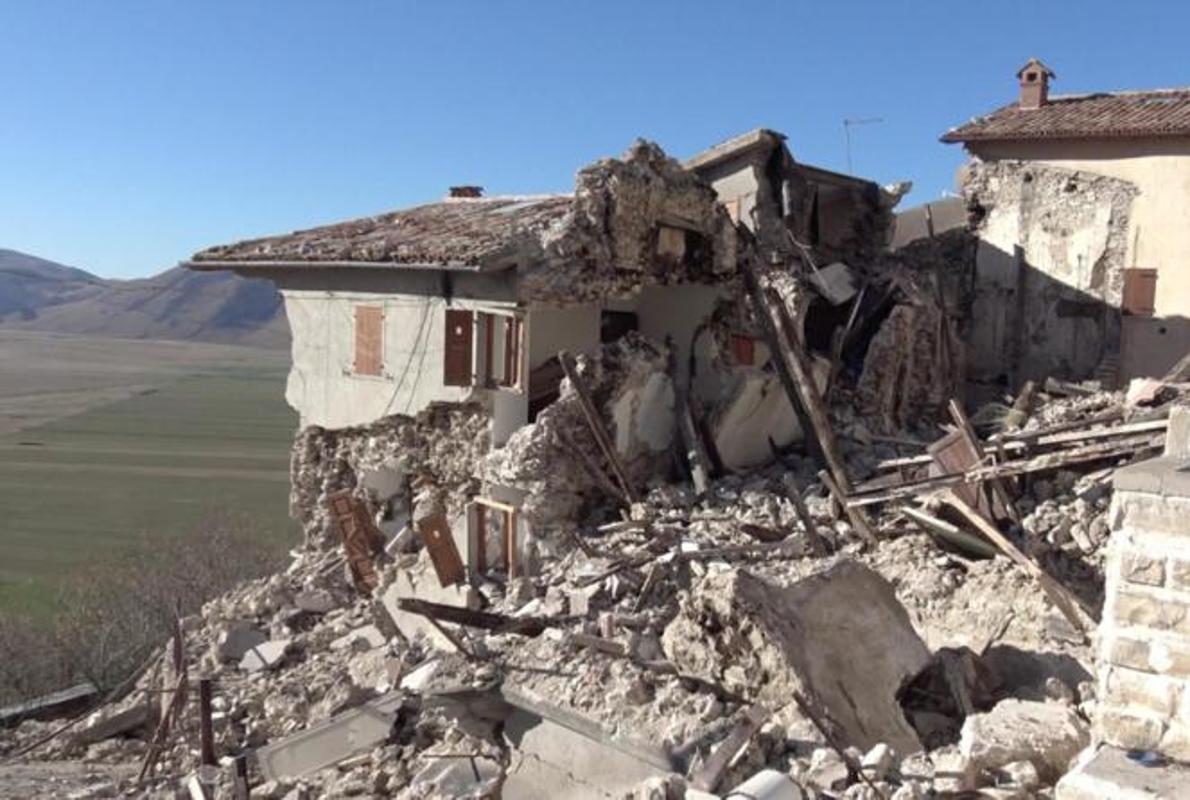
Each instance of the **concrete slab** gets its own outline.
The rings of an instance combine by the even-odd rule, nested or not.
[[[402,694],[393,692],[354,709],[347,711],[277,742],[259,748],[257,752],[258,763],[265,780],[296,779],[340,762],[357,753],[365,751],[387,739],[402,701]]]
[[[1190,497],[1190,460],[1184,457],[1163,456],[1118,469],[1113,476],[1113,488],[1117,491],[1127,491],[1157,495],[1164,497]]]
[[[524,692],[506,687],[501,692],[502,698],[514,708],[504,726],[505,735],[514,749],[503,791],[503,797],[564,797],[576,800],[619,798],[630,794],[634,788],[649,778],[662,777],[674,771],[667,754],[655,745],[631,741],[621,736],[613,736],[593,721]]]
[[[266,641],[252,648],[245,653],[239,664],[240,669],[250,672],[272,669],[278,666],[283,660],[292,640],[288,639]]]
[[[217,635],[217,649],[220,659],[226,662],[240,661],[248,651],[268,641],[268,634],[257,626],[247,621],[232,621]]]
[[[1055,787],[1055,800],[1190,800],[1190,766],[1171,763],[1163,766],[1148,767],[1128,758],[1125,752],[1116,748],[1106,746],[1094,751],[1088,751],[1073,770],[1064,776]]]
[[[421,636],[440,649],[453,652],[455,647],[424,616],[401,610],[397,605],[397,599],[413,598],[475,610],[479,608],[479,596],[475,588],[462,584],[442,587],[439,582],[429,561],[428,555],[424,553],[415,568],[399,570],[397,577],[381,596],[381,604],[396,627],[405,637],[410,639]]]

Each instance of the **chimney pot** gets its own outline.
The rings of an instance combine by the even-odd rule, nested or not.
[[[453,186],[449,187],[449,197],[454,198],[478,198],[482,196],[483,192],[483,188],[479,186],[469,185],[462,185],[460,186]]]
[[[1036,109],[1048,103],[1048,86],[1050,78],[1056,78],[1055,73],[1037,58],[1031,58],[1017,73],[1020,89],[1018,106],[1023,109]]]

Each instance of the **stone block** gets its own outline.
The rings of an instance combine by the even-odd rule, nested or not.
[[[268,641],[268,634],[250,622],[244,621],[231,621],[218,633],[216,639],[217,653],[221,661],[229,662],[241,660],[249,650]]]
[[[664,631],[662,644],[667,657],[683,671],[745,693],[749,700],[776,708],[789,704],[793,691],[815,696],[853,745],[867,749],[884,742],[900,753],[912,753],[922,745],[897,701],[897,691],[924,668],[931,657],[890,584],[871,569],[855,561],[843,560],[813,575],[785,585],[771,583],[743,570],[710,573],[686,596],[679,613]]]
[[[1178,459],[1185,459],[1190,458],[1190,407],[1179,405],[1172,408],[1170,413],[1166,435],[1164,455],[1170,457]]]
[[[1141,467],[1146,467],[1145,473],[1158,487],[1152,491],[1121,490],[1117,484],[1110,515],[1113,529],[1118,531],[1123,528],[1150,533],[1159,533],[1183,537],[1190,536],[1190,527],[1185,523],[1190,517],[1190,499],[1179,492],[1190,494],[1190,485],[1183,487],[1180,482],[1190,483],[1190,472],[1176,472],[1181,463],[1160,464],[1158,459],[1122,469],[1116,473],[1117,479],[1121,473]],[[1175,480],[1170,475],[1181,476]]]
[[[1115,621],[1123,627],[1138,627],[1190,636],[1190,609],[1183,600],[1164,594],[1141,593],[1122,588],[1115,600]]]
[[[363,652],[383,646],[388,640],[377,626],[369,624],[359,627],[332,641],[329,646],[333,651],[348,650],[356,652]]]
[[[1008,699],[1000,702],[990,712],[969,715],[964,722],[958,749],[977,769],[993,771],[1017,761],[1029,760],[1044,780],[1051,782],[1067,771],[1072,760],[1089,743],[1090,735],[1086,725],[1073,709],[1061,704]]]
[[[1123,667],[1112,667],[1107,670],[1106,681],[1106,692],[1102,700],[1108,705],[1132,709],[1144,709],[1166,718],[1175,714],[1181,699],[1183,685],[1181,681],[1150,673],[1131,670]]]
[[[1162,754],[1179,761],[1190,762],[1190,720],[1183,715],[1170,721],[1161,739],[1158,749]]]
[[[1113,747],[1103,747],[1081,759],[1077,767],[1060,780],[1054,790],[1054,800],[1190,800],[1190,767],[1174,764],[1157,767],[1146,766],[1128,758],[1125,752]]]
[[[1101,708],[1096,716],[1096,736],[1105,742],[1126,749],[1157,750],[1166,726],[1158,719],[1152,716],[1140,716],[1121,709],[1109,708]]]
[[[1190,592],[1190,561],[1178,559],[1171,559],[1169,564],[1168,581],[1168,588],[1176,590]]]
[[[250,672],[272,669],[276,667],[283,661],[291,641],[287,639],[266,641],[248,650],[244,655],[239,664],[240,669]]]
[[[1140,552],[1130,551],[1122,554],[1120,563],[1121,573],[1124,580],[1131,583],[1152,586],[1162,586],[1165,580],[1165,564],[1164,559],[1150,556]]]

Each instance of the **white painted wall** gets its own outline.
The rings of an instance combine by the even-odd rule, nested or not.
[[[336,428],[367,424],[391,414],[413,415],[435,401],[464,402],[473,398],[473,388],[443,385],[446,299],[440,297],[368,292],[329,292],[283,289],[288,318],[293,332],[292,361],[285,399],[301,415],[302,424]],[[355,325],[354,308],[358,305],[378,305],[384,307],[384,374],[378,377],[353,374]],[[480,310],[507,310],[508,306],[468,300],[454,300],[450,306]]]
[[[541,305],[535,305],[528,311],[529,369],[536,368],[556,355],[561,350],[567,350],[574,354],[597,352],[600,346],[601,310],[597,305],[564,307]]]

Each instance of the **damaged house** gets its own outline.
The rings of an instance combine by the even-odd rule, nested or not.
[[[1163,375],[1190,347],[1190,234],[1184,210],[1190,198],[1190,90],[1176,89],[1050,95],[1054,71],[1034,58],[1018,70],[1019,99],[946,132],[941,141],[962,144],[974,159],[961,172],[962,191],[979,240],[974,273],[973,327],[969,341],[976,379],[1006,377],[1012,385],[1049,376],[1075,380],[1097,377],[1106,385],[1125,385],[1131,377]]]
[[[637,142],[622,159],[604,159],[579,171],[573,195],[484,196],[479,187],[457,186],[441,201],[358,220],[203,250],[187,266],[269,278],[281,289],[295,342],[286,398],[299,413],[317,485],[304,498],[295,461],[295,508],[315,537],[329,535],[318,497],[331,488],[365,488],[391,534],[404,527],[426,486],[446,496],[433,527],[451,531],[460,556],[444,555],[474,572],[531,570],[550,545],[553,524],[570,520],[594,491],[633,500],[645,480],[672,467],[671,450],[684,419],[691,438],[709,442],[708,460],[729,471],[755,467],[803,437],[802,425],[773,368],[771,350],[749,312],[740,278],[746,256],[764,273],[802,256],[820,261],[810,277],[818,292],[799,291],[793,279],[773,282],[819,357],[814,369],[822,388],[832,379],[828,355],[842,344],[837,334],[865,301],[879,323],[892,311],[888,293],[860,296],[851,263],[868,262],[884,246],[896,197],[866,181],[795,163],[778,133],[760,129],[717,146],[681,165],[650,143]],[[611,419],[606,432],[587,431],[591,401]],[[353,440],[350,457],[323,458],[330,441]],[[583,383],[560,400],[560,383]],[[736,224],[751,232],[751,241],[741,240]]]

